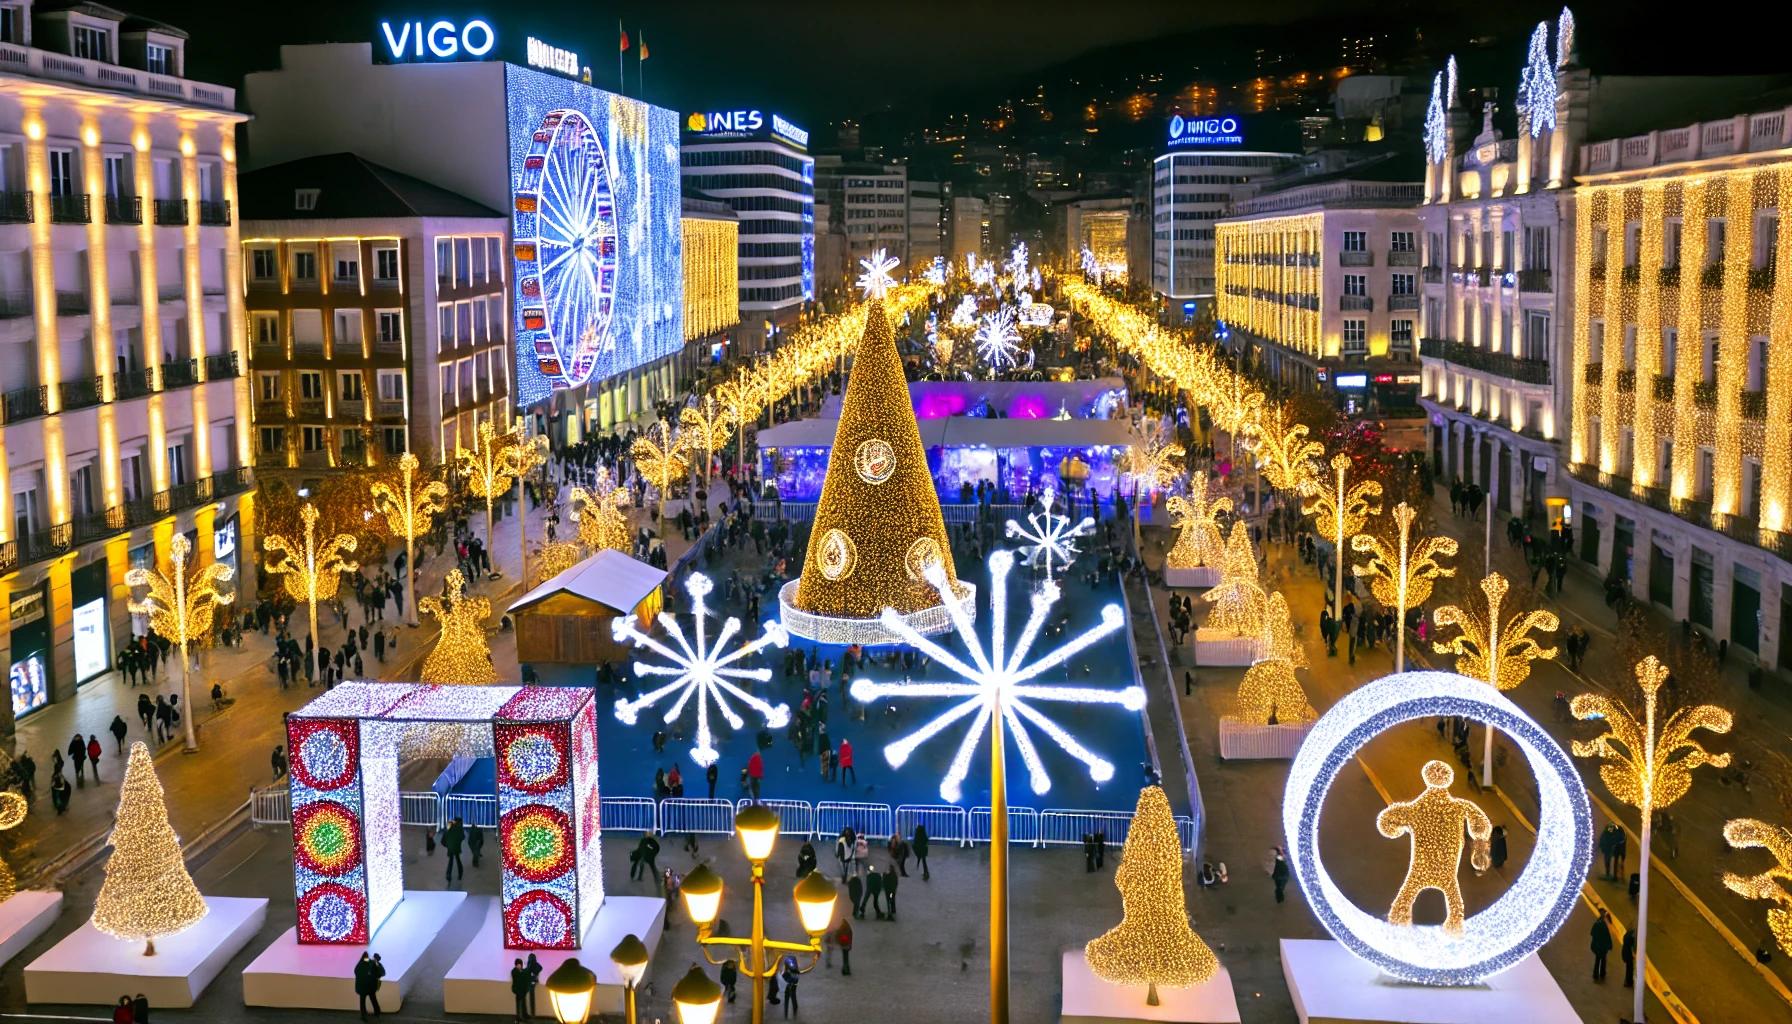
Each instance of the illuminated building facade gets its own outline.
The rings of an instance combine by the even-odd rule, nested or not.
[[[1187,121],[1180,114],[1170,119],[1170,151],[1156,158],[1153,169],[1152,212],[1152,289],[1170,300],[1209,298],[1215,294],[1215,223],[1231,214],[1234,202],[1256,195],[1268,179],[1299,162],[1299,154],[1244,151],[1245,135],[1236,117],[1220,117]],[[1200,137],[1194,134],[1193,124],[1212,124],[1214,132]]]
[[[950,204],[947,257],[955,263],[963,267],[965,255],[976,254],[980,256],[984,252],[988,222],[986,204],[983,199],[967,195],[954,195]]]
[[[727,331],[740,323],[740,294],[737,257],[741,219],[727,203],[686,197],[682,203],[684,298],[684,321],[687,343],[703,343],[697,350],[699,359],[720,355],[719,345],[725,344]]]
[[[244,325],[236,241],[235,92],[185,78],[187,33],[99,5],[8,3],[0,56],[0,382],[0,436],[6,477],[0,484],[0,592],[10,614],[0,620],[0,652],[10,669],[11,701],[0,702],[0,735],[11,736],[14,717],[74,695],[77,684],[110,670],[114,651],[133,630],[122,594],[126,572],[134,566],[165,565],[176,533],[189,536],[197,564],[225,561],[242,570],[252,516],[247,386],[242,378]]]
[[[1782,642],[1792,619],[1792,343],[1784,310],[1792,307],[1792,237],[1780,228],[1781,212],[1792,205],[1792,107],[1588,143],[1579,150],[1572,227],[1573,304],[1565,360],[1572,388],[1567,453],[1579,556],[1602,572],[1628,577],[1634,595],[1770,666],[1792,667],[1792,646]]]
[[[815,294],[815,160],[808,152],[808,133],[775,113],[752,110],[691,113],[686,116],[681,151],[683,186],[727,203],[738,214],[739,240],[738,265],[740,314],[749,322],[769,322],[777,327],[793,322]]]
[[[473,446],[480,420],[509,424],[512,409],[506,214],[348,153],[300,159],[242,175],[242,246],[255,425],[255,466],[264,473],[292,468],[315,476],[315,470],[375,465],[407,451],[450,462],[457,446]]]

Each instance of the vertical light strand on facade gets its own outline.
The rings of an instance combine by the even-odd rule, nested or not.
[[[139,297],[144,354],[154,392],[148,398],[146,450],[144,456],[150,467],[150,491],[159,492],[168,488],[164,402],[163,355],[164,351],[159,311],[160,293],[159,253],[154,205],[157,198],[151,137],[146,118],[139,118],[133,132],[133,174],[137,191],[148,209],[140,221],[137,235],[141,285]],[[157,551],[166,551],[163,544]]]
[[[250,362],[245,307],[246,298],[240,232],[241,211],[237,193],[237,176],[234,123],[222,121],[218,126],[223,161],[221,186],[229,214],[225,228],[224,265],[228,331],[226,351],[236,356],[237,375],[232,386],[235,411],[236,465],[246,467],[252,463],[253,441],[251,379],[248,370]]]
[[[1587,464],[1597,459],[1597,453],[1590,450],[1589,418],[1595,411],[1585,379],[1586,368],[1592,360],[1590,349],[1591,264],[1592,254],[1593,222],[1597,190],[1588,189],[1575,200],[1575,227],[1574,294],[1579,298],[1573,305],[1571,377],[1569,390],[1572,397],[1570,433],[1570,455],[1572,464]]]
[[[1730,516],[1739,514],[1743,423],[1741,413],[1741,394],[1746,384],[1749,341],[1748,321],[1749,279],[1753,248],[1753,188],[1755,172],[1745,171],[1723,176],[1723,209],[1727,227],[1722,262],[1716,404],[1712,435],[1713,456],[1712,509]]]
[[[1764,431],[1760,525],[1763,531],[1787,531],[1789,503],[1792,498],[1792,287],[1787,283],[1792,274],[1792,232],[1785,229],[1783,218],[1769,265],[1773,269],[1766,391],[1767,404]],[[1792,209],[1792,174],[1782,170],[1777,176],[1777,208],[1783,217]]]
[[[1618,473],[1621,390],[1618,386],[1618,377],[1622,367],[1623,318],[1622,313],[1622,274],[1624,239],[1624,190],[1612,186],[1601,190],[1602,207],[1599,223],[1605,230],[1603,251],[1594,252],[1594,258],[1603,269],[1602,278],[1596,288],[1601,325],[1602,344],[1597,358],[1603,367],[1601,387],[1601,426],[1598,464],[1602,472],[1612,474]]]
[[[1694,494],[1699,441],[1696,419],[1695,389],[1703,379],[1703,300],[1701,282],[1703,268],[1702,261],[1706,246],[1706,209],[1708,185],[1704,179],[1696,179],[1687,183],[1682,195],[1682,218],[1677,359],[1676,369],[1672,497],[1679,500],[1691,498]]]
[[[189,350],[187,354],[202,375],[206,346],[205,306],[203,293],[200,203],[206,199],[199,194],[197,151],[192,125],[183,123],[179,142],[182,194],[186,201],[187,218],[183,231],[183,270]],[[198,386],[191,389],[192,423],[190,436],[194,454],[194,479],[210,476],[208,406],[205,387]]]
[[[97,410],[98,443],[103,508],[119,504],[121,464],[117,447],[116,410],[112,403],[115,397],[117,363],[110,314],[111,299],[109,245],[112,198],[107,187],[98,125],[90,116],[81,123],[82,144],[82,175],[87,195],[100,198],[100,210],[92,211],[87,227],[91,356],[98,381],[100,405]],[[120,197],[118,201],[128,203],[128,197]]]
[[[1645,183],[1640,190],[1641,209],[1638,263],[1639,273],[1635,318],[1637,334],[1633,464],[1632,478],[1638,488],[1658,486],[1657,475],[1659,445],[1655,383],[1663,364],[1660,318],[1660,288],[1663,240],[1665,186],[1658,181]]]
[[[51,245],[52,226],[46,134],[46,125],[36,104],[25,106],[24,127],[27,135],[26,156],[27,187],[37,198],[40,211],[30,226],[34,309],[40,384],[47,388],[46,409],[51,412],[59,410],[61,370],[56,298],[56,285]]]

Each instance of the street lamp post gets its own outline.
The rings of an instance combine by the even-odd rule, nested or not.
[[[448,487],[443,481],[431,480],[419,488],[413,487],[413,479],[420,462],[414,454],[406,452],[399,459],[403,491],[402,496],[384,482],[375,482],[370,489],[374,502],[385,514],[392,532],[406,540],[407,591],[412,598],[407,623],[413,627],[417,626],[417,597],[415,583],[415,541],[431,529],[434,516],[446,511],[448,506]]]
[[[722,987],[709,978],[700,966],[694,963],[686,975],[674,985],[671,994],[681,1024],[714,1024],[720,1012],[722,993]],[[762,1018],[759,1005],[755,1004],[754,1020],[758,1022]]]
[[[735,817],[735,828],[753,870],[754,902],[751,937],[712,936],[710,929],[719,912],[723,888],[722,879],[704,864],[691,872],[680,888],[688,911],[699,929],[698,941],[710,963],[723,963],[710,956],[709,946],[748,947],[739,957],[739,971],[753,980],[752,1024],[763,1024],[764,981],[776,972],[783,952],[806,953],[813,959],[798,971],[805,974],[819,963],[823,936],[830,924],[837,896],[835,889],[819,871],[813,871],[796,885],[794,894],[802,922],[811,939],[805,944],[766,939],[764,927],[764,866],[770,856],[781,825],[777,814],[760,803],[743,808]],[[693,1019],[684,1012],[681,1000],[680,1011],[688,1022]],[[773,954],[769,964],[764,956],[768,950]]]
[[[582,966],[577,958],[569,958],[550,974],[545,983],[552,1011],[558,1024],[584,1024],[588,1017],[596,983],[595,974]],[[633,987],[629,985],[628,1024],[634,1024]],[[644,970],[646,963],[646,951],[642,946],[640,967]],[[624,941],[625,946],[630,939],[640,946],[639,940],[631,934]],[[621,951],[623,946],[619,945],[616,951]],[[612,952],[612,960],[618,953]]]
[[[317,602],[335,597],[340,584],[340,574],[358,571],[359,565],[343,558],[343,552],[353,553],[357,545],[353,535],[339,534],[329,540],[319,549],[315,535],[315,526],[319,513],[314,505],[306,504],[300,512],[305,532],[302,562],[290,541],[280,536],[267,536],[263,548],[270,553],[284,553],[287,558],[267,566],[268,573],[286,574],[285,585],[288,594],[296,600],[306,602],[309,610],[309,628],[312,645],[311,660],[311,679],[316,680],[320,649],[318,635]]]
[[[142,602],[130,602],[128,608],[133,613],[150,615],[152,626],[159,635],[178,643],[182,667],[182,697],[187,706],[183,717],[186,753],[197,751],[197,742],[194,727],[195,714],[190,696],[188,643],[210,633],[216,605],[234,599],[222,587],[232,580],[233,570],[227,564],[215,562],[201,569],[189,583],[185,566],[192,545],[184,534],[176,534],[171,541],[172,578],[152,570],[136,567],[125,574],[127,587],[147,586],[150,590]]]
[[[1406,612],[1411,608],[1420,606],[1430,597],[1435,577],[1454,575],[1456,569],[1443,567],[1436,562],[1437,555],[1454,556],[1458,549],[1457,540],[1449,537],[1424,538],[1414,546],[1409,531],[1418,514],[1409,504],[1402,502],[1393,510],[1399,530],[1399,547],[1397,556],[1384,545],[1381,539],[1367,534],[1359,534],[1351,539],[1354,551],[1374,553],[1367,566],[1353,566],[1355,576],[1372,578],[1373,593],[1379,602],[1394,607],[1397,617],[1396,673],[1404,672],[1404,639]]]
[[[648,965],[649,956],[647,948],[637,935],[629,932],[610,953],[611,960],[617,967],[623,978],[625,994],[625,1024],[636,1024],[636,991]]]
[[[484,498],[487,511],[486,547],[494,557],[489,578],[494,580],[501,577],[495,557],[496,552],[493,534],[493,500],[508,491],[512,481],[508,461],[499,445],[500,436],[493,420],[489,418],[479,423],[474,450],[457,446],[456,457],[468,479],[469,489],[476,495]]]
[[[1316,525],[1326,520],[1334,542],[1334,597],[1332,611],[1334,616],[1342,613],[1342,582],[1344,567],[1344,547],[1347,538],[1359,532],[1370,515],[1380,514],[1380,504],[1370,504],[1382,494],[1381,483],[1372,480],[1360,482],[1346,490],[1346,475],[1352,463],[1348,455],[1340,452],[1329,462],[1337,480],[1335,492],[1313,480],[1308,484],[1308,495],[1312,500],[1302,508],[1303,514],[1314,516]]]

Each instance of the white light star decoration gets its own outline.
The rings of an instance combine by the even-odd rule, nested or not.
[[[924,279],[931,285],[935,287],[941,287],[945,284],[946,274],[946,266],[943,256],[935,256],[923,275]]]
[[[878,249],[867,258],[862,258],[858,261],[865,270],[858,279],[858,287],[864,291],[867,300],[884,298],[888,289],[894,286],[896,282],[889,272],[897,267],[900,261],[887,255],[887,249]]]
[[[1007,268],[1017,290],[1024,287],[1029,279],[1028,268],[1028,251],[1025,242],[1019,242],[1013,248]]]
[[[729,667],[769,646],[786,647],[789,635],[777,621],[766,622],[764,635],[725,655],[724,650],[742,627],[738,617],[727,618],[712,647],[708,642],[706,621],[709,613],[703,599],[714,589],[711,579],[700,573],[692,573],[686,583],[695,619],[696,641],[694,648],[673,615],[662,611],[657,619],[679,646],[678,652],[636,628],[634,616],[626,615],[615,617],[612,628],[615,641],[632,640],[636,646],[647,648],[670,660],[673,665],[633,664],[637,676],[673,676],[672,682],[632,700],[618,699],[614,704],[617,720],[633,726],[641,710],[678,691],[679,696],[662,718],[667,724],[676,720],[695,696],[697,707],[696,745],[689,754],[698,765],[706,767],[718,760],[709,723],[709,705],[711,701],[734,730],[741,730],[745,723],[724,698],[730,694],[764,716],[766,728],[779,729],[789,724],[789,709],[785,703],[774,705],[748,692],[731,680],[770,681],[772,670]]]
[[[1028,666],[1025,661],[1061,591],[1053,583],[1032,594],[1030,616],[1011,654],[1007,650],[1006,579],[1015,561],[1012,551],[996,551],[990,556],[992,625],[989,650],[972,632],[972,622],[961,604],[945,602],[973,665],[913,629],[892,609],[884,609],[882,625],[960,678],[949,682],[877,682],[861,677],[850,688],[853,698],[868,703],[883,697],[931,697],[962,698],[927,724],[883,749],[890,766],[900,768],[916,749],[963,719],[971,719],[938,792],[948,802],[958,802],[974,753],[993,716],[999,713],[1027,768],[1032,791],[1044,795],[1052,785],[1026,723],[1049,737],[1065,752],[1085,765],[1096,783],[1112,780],[1115,766],[1083,746],[1065,730],[1032,706],[1034,700],[1078,705],[1111,704],[1136,713],[1146,705],[1144,689],[1136,684],[1120,690],[1037,684],[1031,682],[1122,627],[1125,616],[1115,603],[1102,608],[1101,622]],[[928,566],[927,581],[943,594],[948,585],[942,569],[936,564]],[[1005,757],[1006,750],[996,750],[991,756]]]
[[[977,301],[973,296],[967,295],[962,297],[961,301],[954,311],[950,319],[951,326],[958,328],[971,328],[976,325],[977,307]]]
[[[973,339],[980,357],[996,371],[1019,365],[1020,345],[1021,337],[1017,328],[1015,310],[1009,307],[983,317]]]
[[[1091,534],[1096,521],[1091,517],[1085,517],[1073,526],[1067,516],[1052,512],[1057,496],[1053,490],[1047,489],[1044,494],[1043,512],[1027,514],[1029,526],[1012,519],[1006,521],[1006,537],[1023,539],[1027,544],[1023,549],[1027,565],[1036,567],[1043,563],[1046,583],[1052,581],[1054,561],[1068,567],[1080,551],[1074,539]]]

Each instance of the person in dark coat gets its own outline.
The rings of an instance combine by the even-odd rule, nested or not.
[[[1083,838],[1083,850],[1085,858],[1085,873],[1091,873],[1095,871],[1095,849],[1093,833],[1084,833]]]
[[[849,919],[843,918],[835,937],[842,955],[842,967],[841,972],[843,976],[851,976],[850,961],[850,954],[853,942],[853,935]]]
[[[1606,976],[1606,959],[1613,946],[1613,941],[1609,924],[1610,916],[1608,911],[1601,910],[1597,919],[1590,932],[1591,943],[1590,947],[1594,957],[1592,978],[1597,982],[1602,982]]]
[[[863,919],[863,907],[865,900],[865,885],[856,871],[851,876],[848,883],[849,900],[852,906],[852,913],[855,918]]]
[[[121,715],[116,715],[110,726],[110,731],[114,735],[117,746],[117,750],[120,755],[124,753],[122,744],[128,732],[128,726]]]
[[[800,848],[796,872],[796,877],[800,880],[817,869],[817,855],[811,843],[806,840]]]
[[[87,756],[87,743],[80,734],[76,733],[71,740],[67,750],[70,760],[73,762],[78,783],[84,786],[84,769]]]
[[[1625,970],[1624,987],[1635,987],[1636,933],[1635,928],[1626,932],[1621,948],[1621,956],[1625,964]]]
[[[1613,862],[1616,850],[1617,836],[1621,834],[1620,828],[1615,824],[1608,824],[1601,833],[1598,842],[1598,848],[1603,858],[1604,871],[1603,878],[1608,881],[1613,880]]]
[[[529,1019],[528,996],[533,990],[534,985],[529,972],[520,958],[515,958],[513,962],[513,967],[510,973],[510,986],[515,1002],[513,1021],[517,1024]]]
[[[735,1001],[738,978],[738,970],[733,959],[724,962],[721,968],[719,981],[726,995],[727,1001],[731,1004]]]
[[[923,870],[923,880],[930,880],[930,872],[928,864],[928,836],[924,826],[917,824],[914,830],[911,845],[919,867]]]
[[[149,1024],[151,1005],[144,994],[138,992],[133,1001],[133,1024]]]
[[[360,1016],[362,1020],[367,1020],[367,1005],[371,1002],[375,1016],[381,1016],[382,1012],[377,997],[381,979],[386,972],[377,956],[364,952],[354,968],[355,988],[359,1003]]]
[[[658,885],[658,870],[655,861],[661,846],[652,834],[643,834],[631,856],[631,880],[638,879],[643,871]]]
[[[464,880],[464,864],[461,859],[461,851],[465,836],[465,829],[460,818],[456,816],[444,831],[441,841],[445,854],[445,881],[450,883],[454,880],[456,867],[460,868],[460,877]]]
[[[719,772],[716,764],[712,762],[707,768],[705,775],[708,786],[708,799],[715,799],[715,790],[719,775]]]
[[[907,840],[896,834],[892,839],[890,845],[890,853],[895,863],[896,868],[903,877],[907,877],[906,862],[912,854]],[[893,890],[893,886],[887,884],[885,888]]]
[[[1490,844],[1490,858],[1491,866],[1496,870],[1502,867],[1508,857],[1507,840],[1504,826],[1495,826],[1492,833]]]
[[[528,996],[528,1016],[533,1019],[536,1015],[536,993],[543,971],[543,966],[535,953],[530,953],[524,965],[529,975],[530,985]]]
[[[787,956],[784,961],[781,976],[784,983],[784,1017],[787,1019],[800,1012],[798,1004],[798,986],[800,979],[800,973],[797,969],[795,958]]]
[[[882,908],[882,896],[884,885],[883,875],[875,869],[871,869],[866,880],[866,894],[867,900],[872,906],[877,919],[881,920],[885,918],[885,914]]]
[[[476,869],[479,865],[484,842],[483,830],[475,824],[467,830],[466,839],[471,858],[472,864]]]
[[[1275,888],[1275,897],[1277,904],[1285,901],[1284,891],[1289,878],[1289,867],[1283,851],[1279,846],[1273,849],[1274,858],[1271,871],[1271,875]]]
[[[894,921],[896,916],[896,897],[899,876],[894,866],[886,867],[883,877],[885,897],[888,905],[888,920]]]

